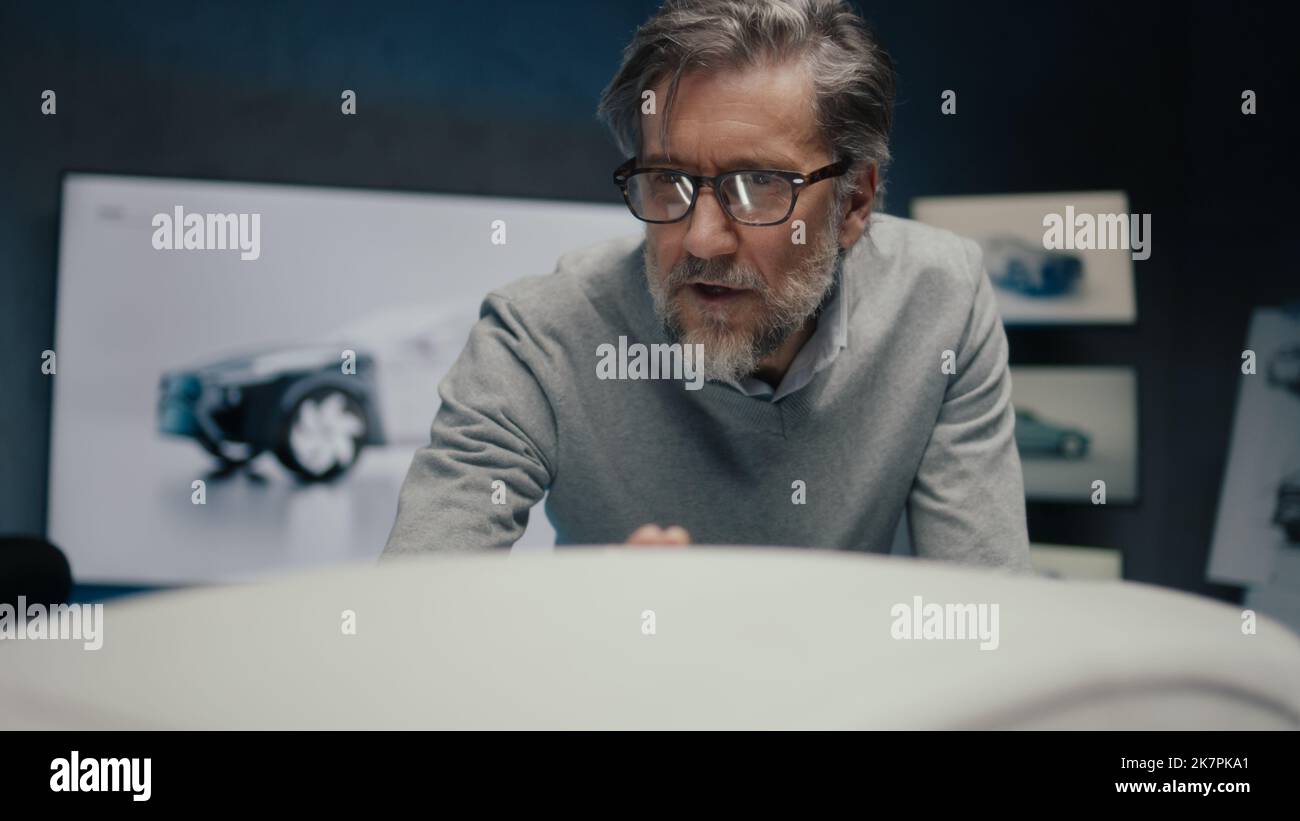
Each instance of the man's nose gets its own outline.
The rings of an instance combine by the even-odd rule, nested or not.
[[[688,220],[688,229],[683,241],[683,248],[693,256],[702,259],[733,254],[737,251],[738,239],[734,224],[723,209],[712,186],[707,186],[698,191],[696,203]]]

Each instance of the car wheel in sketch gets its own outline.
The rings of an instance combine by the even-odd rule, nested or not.
[[[368,437],[369,423],[364,406],[354,396],[339,388],[327,386],[313,389],[296,400],[284,418],[275,452],[277,457],[285,467],[307,481],[325,481],[338,477],[354,465]]]
[[[1057,449],[1060,456],[1067,459],[1082,459],[1087,452],[1088,442],[1085,437],[1076,433],[1068,432],[1061,435],[1058,442]]]

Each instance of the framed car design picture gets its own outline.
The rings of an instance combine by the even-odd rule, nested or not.
[[[1016,416],[1015,435],[1024,474],[1026,498],[1033,501],[1091,502],[1097,490],[1096,481],[1104,482],[1105,503],[1131,503],[1138,499],[1137,386],[1136,371],[1126,367],[1074,367],[1011,366],[1013,401]]]
[[[1284,308],[1258,308],[1253,312],[1245,346],[1226,469],[1221,489],[1208,569],[1210,580],[1241,585],[1258,585],[1274,582],[1280,558],[1298,568],[1296,555],[1300,553],[1300,305]]]
[[[984,265],[997,294],[1000,313],[1005,324],[1128,324],[1136,322],[1134,260],[1149,254],[1151,233],[1150,216],[1130,214],[1127,196],[1122,192],[1079,192],[1065,193],[939,197],[923,197],[912,200],[913,218],[976,240],[982,249]]]

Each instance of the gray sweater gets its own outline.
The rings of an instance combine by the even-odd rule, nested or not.
[[[697,544],[785,545],[887,552],[905,507],[918,556],[1021,569],[1029,567],[1023,483],[1015,441],[1006,338],[977,244],[942,230],[882,214],[845,258],[841,276],[850,278],[847,347],[803,388],[774,403],[713,381],[688,391],[681,380],[603,380],[596,377],[599,345],[666,342],[645,284],[639,237],[609,242],[565,255],[552,274],[525,278],[487,296],[463,353],[439,387],[442,402],[432,426],[430,443],[414,453],[384,556],[509,547],[524,533],[530,509],[543,498],[559,544],[618,543],[643,523],[682,524]],[[956,373],[940,367],[948,350]]]

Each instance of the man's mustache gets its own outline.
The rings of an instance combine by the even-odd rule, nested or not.
[[[692,283],[698,283],[743,290],[766,291],[766,282],[759,272],[723,258],[701,259],[689,255],[671,270],[666,285],[670,291]]]

